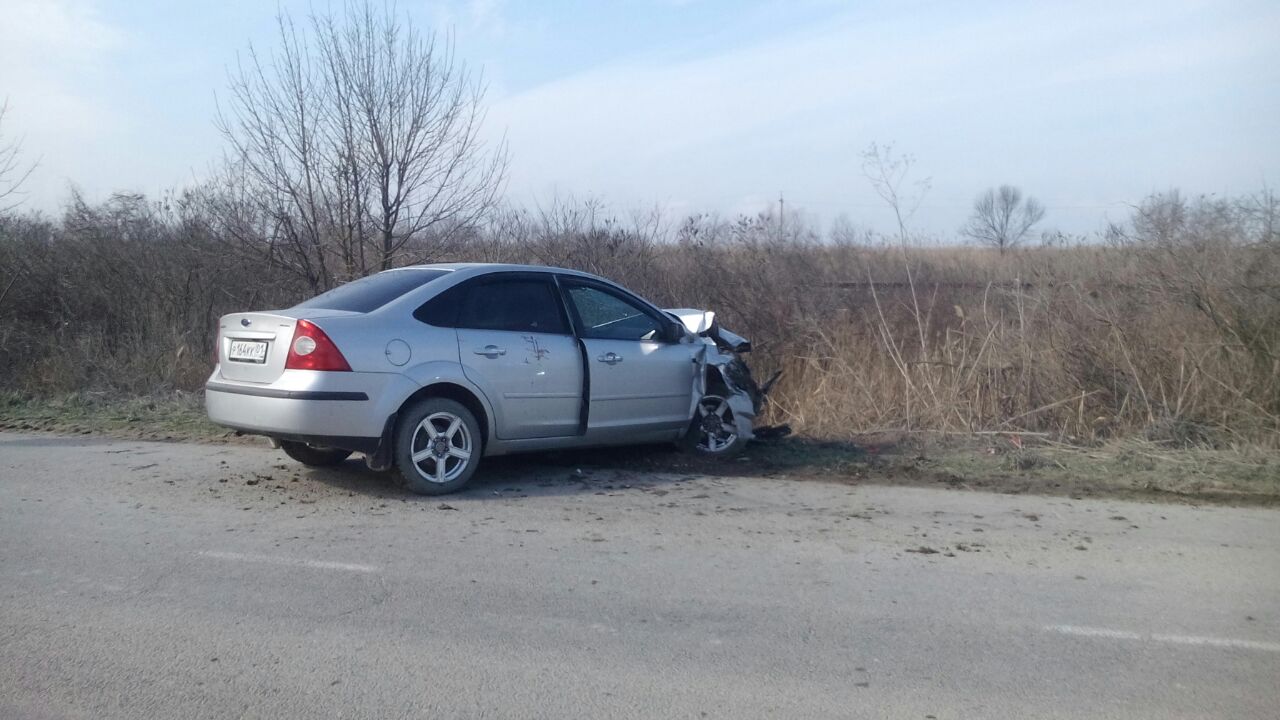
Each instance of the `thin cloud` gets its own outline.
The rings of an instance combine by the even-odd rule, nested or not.
[[[552,186],[571,192],[592,191],[621,203],[667,202],[678,206],[708,204],[723,211],[750,197],[775,197],[780,188],[816,206],[860,207],[875,204],[858,172],[858,151],[874,140],[893,140],[921,156],[921,173],[936,176],[933,210],[920,216],[940,229],[956,227],[973,195],[988,184],[1026,179],[1046,185],[1029,190],[1073,206],[1135,200],[1151,190],[1145,173],[1082,202],[1077,188],[1052,183],[1054,169],[1071,178],[1089,160],[1062,152],[1082,138],[1096,138],[1101,160],[1127,143],[1140,145],[1150,126],[1166,126],[1178,119],[1134,117],[1135,105],[1193,104],[1208,125],[1221,124],[1229,111],[1196,103],[1197,96],[1216,91],[1207,79],[1280,57],[1261,29],[1276,23],[1274,10],[1220,17],[1209,4],[1093,4],[1046,8],[1020,6],[981,13],[880,14],[869,20],[850,14],[800,32],[705,57],[671,60],[662,51],[564,78],[500,100],[489,116],[496,130],[507,131],[514,157],[512,189],[537,194]],[[1149,173],[1169,172],[1163,183],[1196,182],[1244,169],[1222,167],[1236,158],[1213,160],[1203,173],[1185,173],[1189,165],[1147,156]],[[1274,138],[1253,154],[1256,163],[1276,167],[1277,149]],[[1197,144],[1221,138],[1187,138],[1186,157],[1194,157]],[[1080,118],[1075,130],[1055,122],[1055,115]],[[1097,116],[1117,112],[1112,124],[1099,126]],[[1182,81],[1193,70],[1202,74],[1196,81]]]

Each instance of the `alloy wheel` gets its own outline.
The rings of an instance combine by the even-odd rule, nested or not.
[[[473,452],[473,439],[465,423],[457,416],[448,412],[436,412],[423,419],[414,431],[411,449],[411,459],[415,469],[421,477],[431,483],[444,484],[457,478],[466,470]]]
[[[733,411],[724,397],[708,395],[699,401],[698,438],[697,449],[712,454],[722,452],[733,446],[737,438],[736,426]]]

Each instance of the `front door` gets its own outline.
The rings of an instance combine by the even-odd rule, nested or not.
[[[696,366],[694,362],[695,350],[690,344],[674,343],[664,340],[665,328],[672,323],[613,288],[562,277],[562,286],[579,322],[578,333],[585,346],[590,388],[587,434],[595,438],[638,432],[682,429],[689,423]]]
[[[494,409],[497,436],[504,440],[578,435],[582,401],[583,370],[581,356],[550,277],[525,276],[500,277],[466,286],[458,309],[457,332],[459,354],[466,376],[486,393]]]

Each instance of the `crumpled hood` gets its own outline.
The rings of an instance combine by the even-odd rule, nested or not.
[[[715,315],[714,311],[706,311],[688,308],[678,308],[676,309],[664,309],[663,311],[674,317],[682,323],[689,332],[699,335],[711,328],[714,322]]]
[[[710,340],[713,344],[721,349],[737,353],[749,352],[752,344],[746,339],[721,327],[716,320],[714,311],[708,311],[686,308],[662,310],[680,321],[690,333]]]

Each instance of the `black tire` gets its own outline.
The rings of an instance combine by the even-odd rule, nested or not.
[[[726,458],[735,456],[742,452],[748,442],[737,433],[734,423],[732,410],[723,396],[709,394],[702,398],[688,429],[678,445],[684,451],[707,457]],[[723,408],[723,415],[717,415],[714,421],[708,420],[708,413],[714,413],[717,408]]]
[[[410,490],[423,495],[440,495],[458,491],[468,483],[478,467],[483,449],[483,443],[478,422],[470,410],[458,402],[444,398],[428,398],[413,405],[401,414],[397,424],[394,451],[396,464]],[[436,436],[433,440],[430,434],[433,430]],[[421,458],[417,461],[413,460],[415,455]]]
[[[345,460],[351,455],[352,451],[326,447],[314,446],[299,442],[280,440],[281,449],[291,458],[309,467],[331,467],[339,464]]]

